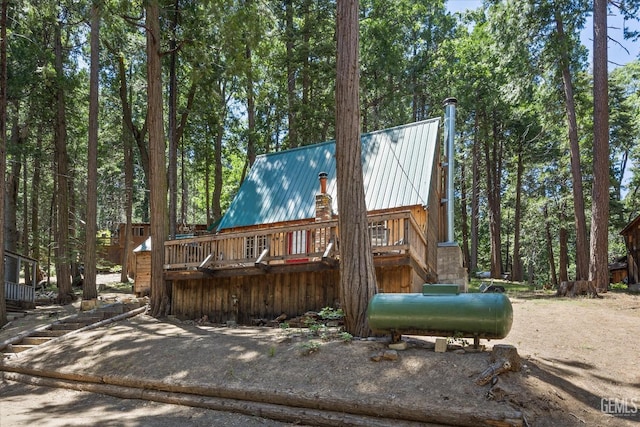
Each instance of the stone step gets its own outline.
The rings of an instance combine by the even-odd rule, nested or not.
[[[64,335],[70,331],[66,330],[52,330],[48,329],[46,330],[41,330],[30,335],[33,337],[58,337]]]
[[[1,352],[10,354],[13,353],[17,353],[25,351],[30,349],[36,347],[36,345],[32,345],[12,344],[14,345],[9,345]]]
[[[49,341],[53,339],[52,337],[32,336],[28,336],[30,337],[26,337],[20,341],[19,345],[39,345]]]
[[[99,322],[105,319],[106,318],[102,316],[90,315],[92,316],[87,315],[83,315],[81,314],[75,319],[71,319],[69,320],[73,323],[80,323],[91,324]]]
[[[65,323],[53,324],[51,325],[50,329],[53,330],[59,330],[70,331],[79,329],[84,327],[88,324],[83,323],[73,322],[63,322]]]

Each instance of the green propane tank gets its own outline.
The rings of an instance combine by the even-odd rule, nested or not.
[[[367,315],[370,329],[377,334],[399,334],[456,337],[471,337],[489,339],[501,339],[506,337],[511,328],[513,320],[513,309],[509,298],[501,293],[459,293],[457,285],[443,284],[424,284],[422,293],[377,293],[369,302]]]

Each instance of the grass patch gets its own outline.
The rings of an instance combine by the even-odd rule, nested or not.
[[[537,290],[535,286],[530,286],[526,283],[520,282],[513,282],[505,280],[499,279],[487,279],[483,280],[474,278],[470,280],[469,287],[469,293],[477,293],[481,291],[479,289],[482,283],[489,283],[498,286],[504,287],[507,293],[526,292]]]

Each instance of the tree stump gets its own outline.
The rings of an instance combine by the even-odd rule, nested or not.
[[[509,371],[519,371],[521,368],[521,361],[516,348],[510,345],[499,344],[494,346],[490,354],[490,360],[491,364],[476,378],[476,385],[483,385],[487,384],[500,374]]]
[[[597,291],[593,281],[583,280],[578,281],[563,281],[558,288],[557,296],[564,296],[573,297],[583,295],[597,296]]]
[[[521,370],[521,360],[516,347],[511,345],[505,344],[496,344],[493,348],[490,354],[490,361],[494,362],[502,360],[506,360],[510,362],[511,368],[510,370],[517,372]]]

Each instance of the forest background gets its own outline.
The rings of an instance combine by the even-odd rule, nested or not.
[[[510,272],[511,278],[542,285],[580,276],[580,257],[589,253],[589,243],[580,237],[580,221],[588,237],[594,172],[593,81],[588,48],[580,42],[593,2],[580,0],[538,0],[484,1],[479,8],[453,14],[442,0],[360,0],[360,92],[362,133],[442,115],[442,101],[452,95],[458,99],[457,123],[456,240],[461,243],[469,271],[489,270],[494,278]],[[64,269],[74,276],[84,261],[90,196],[96,197],[96,236],[109,236],[130,214],[132,222],[149,222],[150,168],[145,10],[143,1],[3,1],[6,8],[7,122],[7,161],[4,222],[5,248],[37,259],[49,275]],[[181,224],[212,224],[222,216],[257,155],[335,138],[336,22],[335,1],[327,0],[175,0],[160,2],[160,40],[169,201],[169,235],[178,234]],[[627,254],[619,232],[638,212],[640,170],[628,166],[640,164],[640,60],[612,68],[609,77],[609,165],[610,186],[609,261]],[[608,7],[636,23],[640,1],[611,2]],[[88,176],[92,131],[97,137],[97,177]],[[99,107],[90,113],[91,87],[95,89]],[[97,67],[97,82],[90,85],[90,64]],[[626,31],[624,37],[637,44],[638,32]],[[88,42],[97,27],[100,31],[93,50]]]

